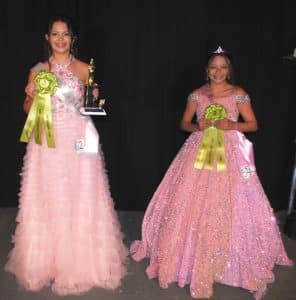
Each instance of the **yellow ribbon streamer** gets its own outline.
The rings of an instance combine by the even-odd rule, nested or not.
[[[43,125],[45,128],[46,138],[48,147],[53,148],[55,147],[54,133],[53,128],[51,106],[51,95],[53,95],[55,91],[58,86],[58,82],[56,76],[51,72],[45,71],[41,71],[35,76],[34,80],[36,84],[36,95],[33,100],[32,106],[30,110],[23,129],[21,136],[20,141],[24,142],[28,142],[34,129],[34,135],[36,143],[42,145],[42,131]]]
[[[213,170],[216,162],[217,167],[217,171],[226,171],[226,164],[224,144],[224,133],[223,131],[212,126],[212,127],[207,128],[204,132],[194,165],[195,169],[204,169],[209,170]],[[220,120],[226,117],[227,113],[225,108],[219,104],[212,104],[206,108],[205,113],[205,118],[214,121]]]

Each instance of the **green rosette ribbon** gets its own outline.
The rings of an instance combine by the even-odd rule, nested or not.
[[[193,166],[197,169],[202,169],[213,170],[216,162],[217,167],[217,171],[225,171],[226,169],[225,149],[224,144],[224,132],[221,130],[213,126],[211,126],[205,130],[203,135],[199,149]],[[226,118],[227,114],[225,107],[219,104],[214,103],[208,106],[205,111],[205,118],[210,120],[214,123],[216,121]]]
[[[45,128],[46,138],[48,147],[53,148],[55,147],[54,133],[53,128],[51,106],[51,97],[55,92],[58,86],[58,82],[57,78],[54,73],[46,71],[41,71],[35,76],[34,80],[36,84],[36,94],[33,100],[33,102],[27,118],[21,135],[20,141],[24,142],[28,142],[34,129],[35,143],[42,145],[42,131],[43,125]]]

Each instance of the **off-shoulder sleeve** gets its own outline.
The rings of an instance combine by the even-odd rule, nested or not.
[[[197,92],[193,92],[191,93],[190,93],[187,99],[188,103],[189,101],[192,102],[196,102],[197,104],[199,97],[199,96]]]
[[[237,103],[247,103],[251,102],[251,100],[248,94],[244,94],[246,95],[237,95],[235,98]]]
[[[39,71],[46,70],[46,68],[44,64],[45,63],[38,62],[40,63],[38,63],[31,68],[31,71],[35,72],[33,73],[38,73]]]

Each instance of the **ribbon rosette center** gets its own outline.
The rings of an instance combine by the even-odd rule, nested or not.
[[[42,79],[38,82],[40,83],[40,87],[43,89],[46,89],[49,85],[49,84],[48,80],[44,79]]]

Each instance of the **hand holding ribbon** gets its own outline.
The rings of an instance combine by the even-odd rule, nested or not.
[[[238,123],[234,121],[230,120],[226,118],[224,118],[224,119],[216,121],[215,123],[215,127],[218,129],[225,130],[237,130],[237,125]]]
[[[221,130],[214,127],[215,122],[223,119],[227,116],[227,112],[224,106],[215,103],[208,106],[205,111],[205,118],[211,121],[214,125],[204,130],[204,132],[194,165],[195,169],[203,169],[212,170],[216,161],[217,161],[217,171],[226,171],[226,163],[224,145],[224,132]]]
[[[51,72],[45,71],[41,71],[35,76],[34,80],[36,85],[36,93],[34,97],[32,106],[30,110],[23,129],[21,136],[20,141],[24,142],[28,142],[34,129],[35,143],[42,145],[42,127],[45,126],[45,130],[47,142],[48,147],[54,148],[55,146],[53,127],[52,121],[51,102],[51,97],[55,92],[58,85],[58,81],[56,76]]]

